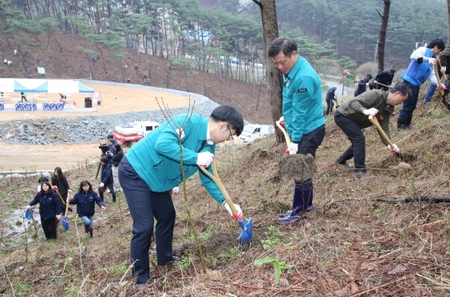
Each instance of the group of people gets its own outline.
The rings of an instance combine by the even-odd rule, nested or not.
[[[72,211],[69,205],[77,205],[77,213],[84,224],[86,233],[91,237],[93,236],[93,228],[95,209],[95,203],[99,206],[101,210],[105,209],[104,200],[104,194],[108,188],[112,197],[110,203],[116,203],[116,191],[121,190],[117,174],[119,164],[124,155],[123,151],[120,144],[114,142],[112,136],[108,136],[108,150],[100,157],[101,171],[101,178],[97,194],[89,181],[85,180],[81,182],[77,192],[73,197],[69,197],[70,186],[61,168],[55,167],[50,183],[48,177],[43,176],[38,179],[38,184],[37,193],[32,201],[28,204],[27,208],[29,212],[39,203],[41,223],[45,236],[45,240],[57,238],[57,226],[67,208]]]
[[[99,206],[100,210],[104,210],[105,206],[102,199],[97,195],[89,181],[85,180],[81,182],[78,190],[73,197],[69,197],[70,187],[68,182],[60,167],[56,167],[51,178],[51,183],[47,177],[43,176],[38,179],[37,193],[33,199],[27,206],[27,211],[31,212],[39,203],[39,212],[41,221],[41,225],[45,236],[45,240],[53,240],[57,239],[57,230],[58,224],[61,220],[63,215],[66,215],[67,210],[72,211],[69,205],[77,205],[77,214],[83,222],[85,229],[85,233],[93,238],[94,217],[95,211],[95,203]]]
[[[214,161],[216,145],[241,134],[244,127],[244,121],[240,112],[232,106],[223,105],[214,109],[208,118],[195,114],[180,114],[169,119],[158,128],[131,147],[125,156],[112,138],[108,138],[108,149],[101,157],[102,173],[99,191],[101,199],[96,199],[91,186],[86,180],[82,182],[77,196],[67,201],[72,204],[79,204],[87,196],[92,205],[96,202],[103,207],[103,194],[108,187],[115,202],[114,180],[119,181],[127,202],[132,219],[132,237],[130,245],[130,254],[133,267],[132,273],[137,284],[144,284],[150,279],[149,250],[152,239],[156,239],[157,264],[161,266],[167,265],[173,261],[172,244],[176,213],[171,196],[177,193],[180,184],[198,171],[203,185],[214,200],[225,208],[232,218],[242,218],[242,211],[239,205],[230,206],[213,180],[198,169],[202,167],[211,172],[211,165]],[[395,106],[404,103],[399,119],[399,124],[411,114],[417,101],[416,86],[424,82],[423,77],[432,79],[432,66],[436,61],[434,56],[444,49],[443,40],[434,40],[424,49],[418,49],[411,57],[411,64],[402,76],[404,82],[390,89],[391,81],[385,81],[381,74],[375,78],[381,87],[366,91],[361,89],[355,97],[340,105],[334,116],[335,121],[351,142],[351,146],[339,156],[336,162],[345,166],[348,160],[354,157],[356,181],[374,178],[366,172],[365,159],[365,138],[361,130],[371,125],[369,116],[376,117],[385,132],[389,136],[389,120]],[[309,62],[298,53],[296,43],[292,38],[280,37],[271,42],[267,54],[283,76],[282,91],[282,113],[280,119],[291,139],[288,151],[292,154],[310,155],[314,157],[325,136],[325,121],[322,103],[322,89],[320,77]],[[290,224],[299,220],[303,212],[314,210],[314,188],[312,178],[294,181],[292,207],[276,221],[281,224]],[[51,211],[44,211],[44,219],[57,219],[62,210],[49,188],[42,183],[42,190],[30,204],[31,206],[42,200],[43,205],[50,200],[56,204]],[[328,97],[333,101],[335,88],[331,89]],[[392,152],[399,152],[398,146],[389,146]],[[386,74],[390,76],[396,72],[390,69]],[[112,175],[116,169],[118,178]],[[88,218],[92,213],[83,215]],[[382,84],[389,86],[386,90]]]

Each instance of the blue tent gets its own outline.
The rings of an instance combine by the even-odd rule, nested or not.
[[[48,85],[47,81],[28,80],[15,80],[14,83],[14,92],[27,92],[44,93],[48,92]]]

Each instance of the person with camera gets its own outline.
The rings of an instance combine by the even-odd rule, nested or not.
[[[113,183],[113,178],[111,166],[107,157],[103,156],[100,160],[102,168],[101,171],[101,182],[98,189],[99,195],[101,200],[104,201],[104,193],[106,190],[108,188],[112,196],[112,201],[111,199],[110,203],[115,203],[116,201],[116,194],[114,190]]]
[[[111,159],[112,166],[113,182],[115,191],[121,191],[120,182],[119,183],[118,172],[118,166],[124,155],[124,153],[120,145],[121,144],[116,143],[115,146],[115,152]]]

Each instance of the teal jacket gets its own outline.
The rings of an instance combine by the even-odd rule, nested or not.
[[[321,81],[318,75],[309,62],[299,55],[296,63],[288,75],[284,75],[283,88],[283,93],[282,112],[284,117],[286,129],[291,138],[292,142],[299,143],[304,135],[316,129],[325,124],[322,100],[322,94]]]
[[[180,150],[179,137],[175,130],[182,126],[183,130],[181,141],[182,143],[182,155],[183,169],[186,179],[199,170],[196,164],[198,152],[203,151],[209,151],[214,154],[215,152],[215,143],[208,144],[207,140],[208,118],[203,118],[199,115],[195,114],[190,115],[186,114],[182,114],[173,117],[143,138],[129,149],[126,155],[127,159],[140,178],[145,181],[151,191],[158,192],[163,192],[168,191],[182,183],[182,174],[180,164]],[[218,203],[222,204],[226,201],[213,180],[200,171],[200,177],[203,185],[209,193]],[[211,166],[207,169],[211,172]]]

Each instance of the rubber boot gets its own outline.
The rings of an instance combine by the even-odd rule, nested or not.
[[[99,191],[99,196],[102,202],[104,202],[104,193]]]
[[[90,231],[90,226],[86,225],[84,225],[85,229],[86,236],[87,235],[88,235]]]
[[[112,202],[115,203],[116,203],[116,193],[112,193]]]
[[[307,199],[307,206],[305,210],[303,210],[308,212],[314,210],[313,201],[313,187],[309,187],[311,188],[305,188],[303,189],[304,193],[304,195]]]
[[[406,127],[407,119],[399,118],[398,117],[397,124],[397,131],[400,131],[406,129]]]
[[[89,234],[92,239],[93,236],[93,228],[91,227],[89,227]]]
[[[299,185],[296,184],[294,192],[293,202],[293,206],[292,210],[288,211],[285,216],[281,217],[276,221],[281,224],[286,224],[291,223],[297,221],[301,218],[301,214],[303,207],[303,186]]]

